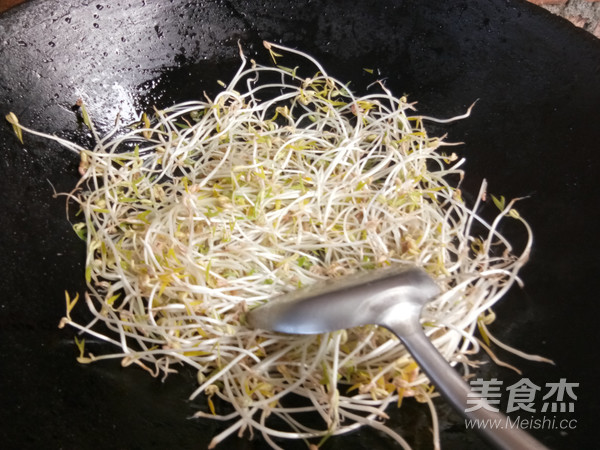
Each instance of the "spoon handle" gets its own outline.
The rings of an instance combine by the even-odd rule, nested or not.
[[[407,333],[405,329],[394,330],[394,326],[387,327],[398,336],[423,371],[446,400],[465,418],[484,424],[475,428],[483,438],[496,448],[515,450],[548,449],[544,445],[520,428],[508,426],[507,418],[504,414],[488,409],[493,409],[485,399],[471,390],[467,384],[442,356],[429,340],[420,327],[414,329]],[[482,407],[469,411],[474,405],[474,398]],[[495,423],[499,426],[489,425]],[[468,398],[471,402],[467,403]]]

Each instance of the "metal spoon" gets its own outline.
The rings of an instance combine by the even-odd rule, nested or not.
[[[247,318],[249,325],[256,328],[292,334],[316,334],[370,324],[384,326],[398,337],[441,394],[466,419],[478,420],[482,423],[499,423],[499,428],[488,425],[474,428],[491,444],[500,449],[546,449],[543,445],[520,428],[507,426],[506,416],[498,412],[490,411],[491,407],[480,395],[472,391],[461,377],[440,354],[423,332],[419,319],[424,305],[441,293],[439,287],[422,269],[401,266],[381,271],[367,272],[317,285],[281,296],[264,305],[249,312]],[[475,400],[484,406],[472,410]]]

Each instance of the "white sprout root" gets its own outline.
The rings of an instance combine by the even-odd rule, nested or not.
[[[90,324],[77,324],[69,314],[75,303],[67,298],[67,316],[61,322],[119,347],[117,353],[97,356],[80,354],[82,362],[118,357],[125,365],[136,364],[156,376],[166,376],[183,364],[197,369],[199,385],[190,398],[205,394],[210,410],[195,415],[231,422],[231,426],[213,439],[211,448],[231,434],[260,433],[274,449],[279,438],[318,440],[369,425],[385,432],[406,449],[409,444],[385,424],[385,409],[408,396],[429,403],[437,423],[431,401],[434,391],[402,345],[385,329],[369,326],[316,336],[292,336],[247,328],[244,313],[276,295],[323,279],[410,261],[435,277],[444,293],[424,309],[423,324],[434,345],[451,363],[461,363],[466,374],[477,361],[468,360],[481,348],[474,334],[479,322],[485,340],[492,307],[518,279],[518,271],[527,260],[531,244],[531,230],[510,203],[497,202],[501,212],[490,222],[476,214],[486,183],[473,206],[466,206],[457,184],[462,180],[461,159],[439,150],[448,145],[442,139],[429,137],[412,105],[380,85],[378,93],[357,97],[305,53],[274,44],[265,44],[275,59],[275,50],[294,54],[317,68],[317,74],[307,79],[284,67],[259,65],[244,58],[232,81],[213,99],[186,102],[157,112],[152,120],[145,117],[137,126],[110,132],[90,151],[67,142],[60,142],[81,155],[82,180],[70,197],[78,203],[85,219],[74,227],[87,240],[86,303],[95,318]],[[522,221],[527,244],[517,252],[497,228],[504,219]],[[321,417],[322,427],[306,426],[297,416],[310,411]],[[290,392],[305,399],[305,406],[288,407],[282,399]],[[224,414],[214,408],[215,396],[232,405]],[[277,428],[268,419],[274,415],[282,425]]]

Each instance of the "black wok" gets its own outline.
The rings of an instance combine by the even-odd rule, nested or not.
[[[523,375],[490,364],[479,372],[482,379],[498,378],[506,387],[526,377],[539,386],[564,380],[578,384],[573,412],[554,415],[570,421],[571,428],[530,430],[548,446],[556,449],[593,448],[598,393],[597,332],[600,242],[597,236],[600,156],[600,41],[540,9],[521,1],[494,0],[454,2],[432,1],[293,1],[289,2],[199,1],[72,2],[47,0],[27,3],[0,15],[0,114],[15,112],[24,124],[82,142],[89,139],[71,107],[82,96],[101,129],[108,128],[119,109],[124,119],[132,119],[136,111],[217,92],[217,79],[228,80],[237,66],[237,41],[241,42],[248,54],[264,58],[260,42],[265,38],[298,47],[319,58],[331,73],[361,91],[374,79],[361,68],[374,68],[397,95],[408,94],[422,113],[443,117],[463,113],[474,100],[479,100],[470,118],[432,131],[466,143],[456,150],[468,158],[465,191],[475,193],[482,178],[487,177],[491,192],[509,197],[528,196],[518,207],[534,228],[535,244],[530,263],[522,273],[526,287],[514,290],[497,306],[498,319],[491,329],[509,345],[554,359],[556,366],[527,362],[499,351],[503,358],[522,369]],[[56,328],[64,309],[64,290],[84,292],[83,245],[73,233],[65,215],[65,199],[52,194],[71,190],[77,181],[77,157],[55,145],[28,136],[21,146],[6,122],[0,121],[0,378],[0,441],[3,448],[123,449],[148,448],[204,448],[222,424],[186,418],[205,404],[186,401],[193,388],[193,374],[185,370],[163,383],[138,370],[108,363],[85,366],[77,364],[72,331]],[[401,410],[393,413],[390,422],[415,448],[431,448],[428,415],[425,406],[407,401]],[[473,433],[466,432],[462,420],[440,403],[443,448],[482,448],[483,444]],[[323,448],[389,448],[391,441],[370,429],[328,441]],[[229,439],[222,448],[265,448],[264,441]],[[283,443],[285,448],[303,448],[303,443]],[[101,351],[101,345],[89,342],[89,349]]]

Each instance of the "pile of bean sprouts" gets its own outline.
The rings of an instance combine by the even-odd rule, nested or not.
[[[81,210],[74,228],[87,243],[85,303],[94,316],[90,323],[77,323],[70,315],[78,299],[67,296],[67,313],[62,322],[89,336],[115,345],[113,354],[91,355],[78,338],[81,363],[117,358],[125,366],[134,364],[163,379],[186,364],[197,372],[198,385],[190,399],[205,394],[209,407],[195,416],[227,422],[227,427],[211,441],[211,448],[233,433],[249,436],[258,433],[275,449],[281,439],[303,439],[313,448],[328,437],[369,425],[387,433],[404,448],[410,448],[404,438],[385,425],[386,409],[410,396],[430,406],[435,447],[439,447],[437,419],[431,398],[437,394],[402,345],[389,331],[373,325],[315,336],[294,336],[248,328],[244,314],[279,294],[326,279],[403,263],[422,267],[439,282],[443,294],[427,306],[422,315],[423,327],[435,346],[453,364],[460,364],[466,376],[480,362],[473,356],[492,341],[506,349],[485,327],[494,317],[490,308],[518,280],[518,271],[528,258],[532,232],[510,202],[494,198],[499,214],[489,221],[476,213],[485,197],[485,182],[471,207],[461,197],[462,159],[442,150],[451,146],[441,138],[428,136],[422,124],[431,118],[414,114],[414,105],[392,95],[383,83],[375,83],[372,93],[358,97],[307,54],[280,45],[264,43],[277,63],[263,66],[241,54],[241,65],[233,78],[216,97],[187,102],[154,112],[133,126],[118,126],[104,137],[98,136],[84,108],[84,119],[97,138],[93,150],[22,127],[13,115],[9,118],[15,128],[54,139],[81,155],[81,181],[69,197]],[[521,221],[528,243],[517,252],[498,229],[503,220]],[[315,75],[304,79],[293,69],[277,65],[278,51],[301,57]],[[311,411],[322,425],[306,425],[299,417]],[[291,392],[304,401],[291,407],[283,398]],[[216,397],[231,406],[215,408]],[[473,336],[478,327],[483,338]]]

